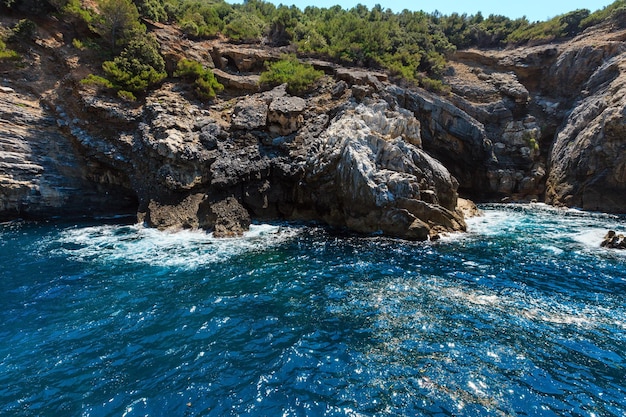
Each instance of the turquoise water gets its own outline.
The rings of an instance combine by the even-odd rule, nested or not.
[[[287,225],[257,225],[242,239],[217,240],[201,232],[169,233],[108,221],[79,224],[13,222],[0,226],[0,416],[620,416],[626,415],[626,252],[599,249],[599,243],[609,227],[626,232],[626,220],[612,216],[552,209],[543,205],[513,206],[484,206],[485,216],[471,220],[469,234],[451,236],[434,243],[410,243],[392,239],[356,237],[313,226]]]

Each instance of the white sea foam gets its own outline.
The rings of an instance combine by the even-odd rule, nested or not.
[[[50,243],[58,247],[59,251],[77,260],[109,262],[122,262],[192,269],[212,263],[226,261],[234,256],[248,252],[264,250],[275,246],[297,235],[300,228],[265,224],[251,225],[250,230],[241,238],[215,239],[212,234],[197,230],[161,231],[139,225],[127,226],[109,225],[77,228],[65,230],[58,239]]]
[[[503,211],[488,210],[490,211],[484,211],[482,215],[470,218],[466,220],[467,228],[468,232],[473,234],[490,235],[495,235],[503,233],[505,229],[509,226],[511,222],[515,220],[514,213],[510,213]]]
[[[607,252],[599,246],[608,230],[626,231],[626,219],[616,215],[583,211],[578,209],[553,207],[545,204],[533,203],[534,204],[491,205],[483,207],[483,215],[467,219],[468,232],[464,238],[486,237],[490,238],[509,235],[511,239],[527,239],[529,235],[538,237],[534,241],[542,241],[541,248],[558,256],[563,254],[567,250],[602,251]],[[613,251],[622,253],[616,254],[626,256],[626,251]]]

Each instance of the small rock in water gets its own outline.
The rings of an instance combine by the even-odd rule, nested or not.
[[[600,246],[613,249],[626,249],[626,239],[623,234],[617,234],[614,230],[609,230],[605,236]]]

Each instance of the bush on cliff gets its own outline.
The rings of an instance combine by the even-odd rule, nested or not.
[[[8,49],[5,43],[1,38],[0,41],[0,60],[16,60],[20,59],[20,55],[15,51]]]
[[[294,29],[294,39],[299,52],[307,53],[314,52],[326,52],[328,45],[325,38],[317,32],[313,24],[309,23],[304,24],[299,22]]]
[[[268,36],[271,44],[277,46],[282,46],[289,45],[294,36],[294,30],[298,23],[301,16],[301,11],[294,6],[288,7],[281,4],[273,14],[270,24]]]
[[[581,22],[590,15],[590,11],[586,9],[579,9],[553,18],[544,22],[538,22],[521,27],[509,34],[505,40],[509,43],[546,42],[567,37],[573,37],[582,31]]]
[[[177,21],[182,30],[188,35],[194,37],[209,38],[217,36],[223,29],[225,24],[224,19],[233,12],[232,6],[222,1],[211,1],[185,0],[180,2],[170,1],[164,5],[169,19]]]
[[[287,84],[287,91],[292,94],[300,94],[310,89],[317,80],[323,76],[323,71],[315,70],[310,64],[303,64],[297,59],[295,55],[284,55],[281,60],[270,64],[266,64],[267,70],[260,74],[260,82],[265,84],[274,85]]]
[[[37,31],[37,26],[32,20],[28,19],[21,19],[12,29],[11,39],[18,41],[29,41],[34,39],[36,35]]]
[[[144,36],[133,40],[128,45],[120,54],[111,61],[105,61],[103,64],[103,69],[109,80],[111,80],[116,88],[120,90],[130,91],[134,93],[143,92],[149,87],[161,82],[167,75],[165,71],[165,63],[157,48],[156,40],[148,36]]]
[[[178,62],[176,71],[174,72],[174,76],[183,78],[192,81],[194,84],[196,94],[201,98],[211,99],[215,97],[217,93],[223,90],[223,85],[219,83],[210,69],[205,69],[202,64],[196,61],[185,59],[183,59]]]
[[[103,77],[94,74],[90,74],[79,82],[83,85],[90,85],[95,87],[99,87],[103,88],[108,89],[114,88],[114,84],[109,80]]]
[[[611,19],[618,20],[619,27],[623,27],[624,23],[624,19],[619,17],[623,17],[626,11],[626,0],[618,0],[613,3],[591,14],[585,18],[580,22],[580,27],[584,29],[589,27]]]
[[[109,41],[112,50],[121,45],[125,45],[132,39],[145,32],[145,27],[139,21],[139,12],[136,6],[129,0],[99,0],[98,5],[99,13],[92,21],[92,29],[101,36]]]
[[[265,22],[256,15],[252,14],[236,13],[231,18],[224,28],[223,32],[225,36],[236,42],[247,43],[253,43],[260,42],[265,28]]]
[[[135,0],[135,3],[138,9],[140,16],[144,17],[157,22],[165,22],[168,17],[163,4],[162,0]]]
[[[57,7],[64,15],[65,19],[72,21],[73,24],[78,24],[89,25],[94,18],[94,12],[88,9],[84,8],[79,0],[59,0],[58,7]]]

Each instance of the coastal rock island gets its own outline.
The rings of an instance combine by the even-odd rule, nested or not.
[[[175,25],[143,20],[164,59],[166,76],[136,100],[126,100],[80,81],[99,69],[92,51],[76,48],[77,29],[54,18],[39,18],[20,62],[1,60],[0,123],[0,219],[135,213],[140,222],[162,229],[198,228],[213,231],[216,236],[239,236],[256,220],[291,220],[314,221],[363,233],[423,241],[442,232],[466,230],[459,195],[476,201],[533,201],[618,213],[626,212],[626,29],[613,20],[592,27],[577,36],[540,45],[492,49],[459,49],[449,56],[442,80],[447,89],[435,92],[405,82],[378,68],[357,67],[341,61],[301,55],[299,61],[322,72],[318,80],[306,91],[293,92],[287,84],[265,84],[258,81],[267,63],[280,61],[287,47],[229,42],[222,38],[191,40]],[[204,99],[194,94],[194,87],[174,76],[180,59],[194,60],[213,73],[223,88],[215,97]],[[23,16],[18,13],[1,18],[5,27],[16,25]]]

